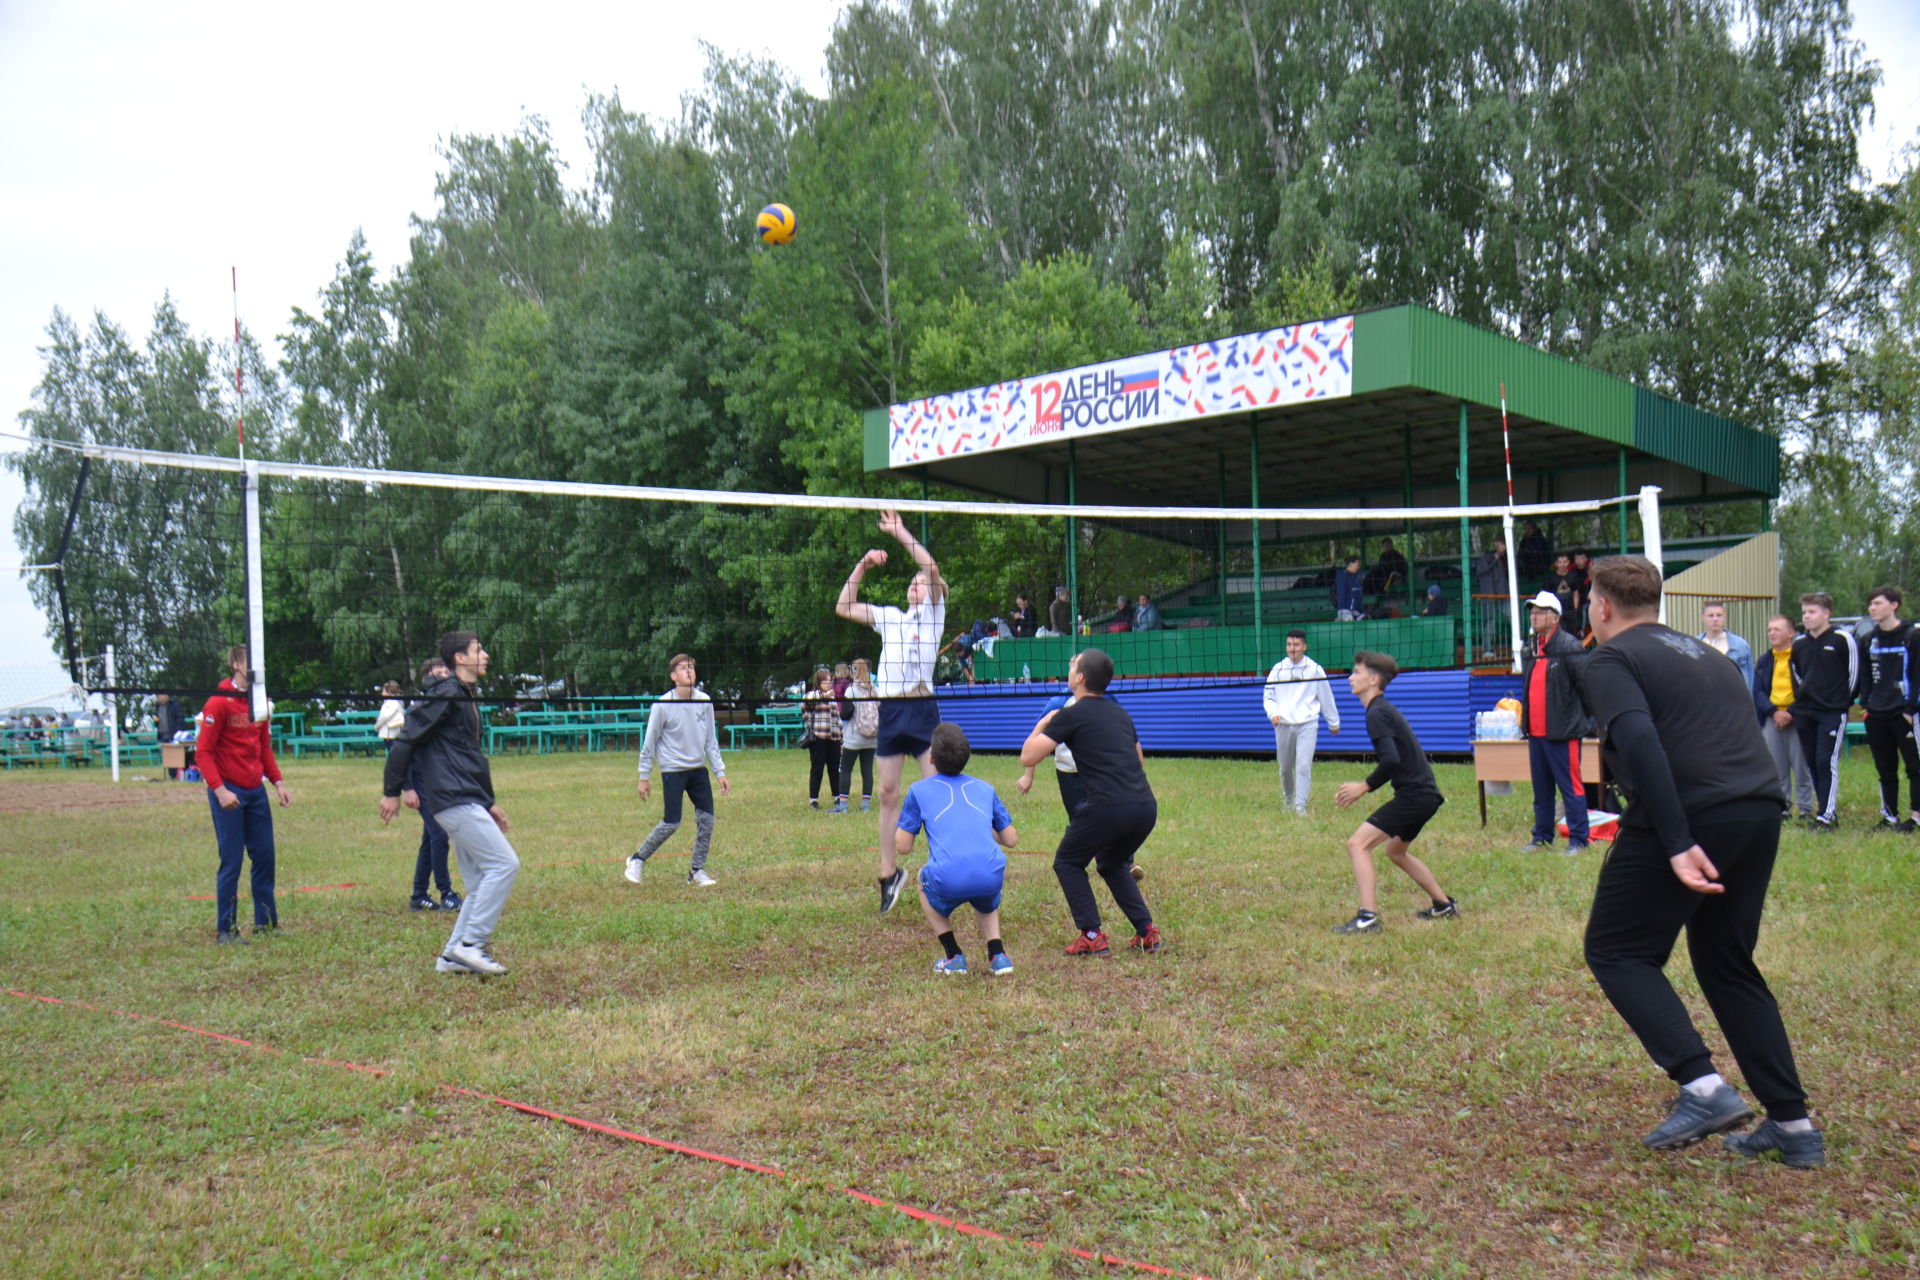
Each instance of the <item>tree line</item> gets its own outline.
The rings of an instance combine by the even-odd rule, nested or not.
[[[544,122],[446,142],[433,210],[417,218],[407,262],[383,276],[357,232],[312,306],[293,311],[271,363],[250,334],[238,346],[190,332],[165,298],[142,344],[106,317],[52,316],[27,430],[47,438],[231,454],[234,415],[244,413],[252,453],[317,463],[633,484],[896,496],[906,490],[863,472],[859,412],[912,397],[1365,306],[1417,301],[1779,435],[1787,449],[1785,590],[1825,586],[1843,598],[1920,569],[1913,466],[1920,387],[1920,178],[1876,187],[1861,169],[1856,144],[1875,81],[1839,0],[1456,0],[1440,5],[1405,0],[869,0],[846,9],[830,37],[827,92],[809,94],[781,66],[716,53],[675,121],[646,119],[605,94],[584,103],[593,173],[570,183]],[[443,619],[497,619],[523,667],[610,688],[683,648],[731,653],[738,678],[785,676],[851,642],[819,597],[869,539],[853,516],[771,513],[748,523],[692,508],[638,513],[606,504],[463,502],[441,491],[277,486],[268,495],[271,646],[296,656],[296,685],[357,688],[420,654]],[[137,682],[195,684],[209,661],[197,644],[240,616],[232,565],[180,563],[170,532],[187,508],[142,497],[158,483],[102,474],[66,582],[83,634],[119,640]],[[1063,526],[975,521],[938,549],[958,586],[955,616],[992,612],[1059,579]],[[9,458],[28,482],[15,533],[36,561],[59,547],[77,463],[45,449]],[[1087,598],[1165,586],[1188,566],[1121,541],[1088,557]],[[776,250],[752,238],[754,211],[776,198],[798,211],[800,235]],[[233,520],[238,497],[201,476],[209,518]]]

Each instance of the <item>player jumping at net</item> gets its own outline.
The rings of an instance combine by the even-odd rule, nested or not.
[[[650,797],[651,776],[656,760],[660,766],[664,790],[663,817],[627,861],[625,879],[640,885],[646,861],[681,827],[684,796],[693,799],[696,829],[688,882],[706,888],[717,881],[705,870],[715,823],[715,806],[707,765],[718,779],[723,797],[731,794],[718,744],[712,702],[706,693],[698,689],[696,659],[682,652],[671,659],[670,672],[673,688],[652,705],[638,761],[638,796],[643,802]]]
[[[928,839],[929,858],[919,877],[923,911],[945,954],[934,969],[947,976],[967,973],[967,961],[955,938],[951,916],[961,904],[973,906],[994,977],[1012,973],[1013,966],[1002,945],[999,913],[1006,866],[1005,848],[1014,848],[1018,836],[1006,808],[990,783],[963,774],[971,748],[960,726],[942,722],[934,731],[930,756],[938,773],[910,785],[896,829],[896,854],[911,854],[917,834],[924,828]]]
[[[866,572],[887,563],[888,552],[871,548],[855,564],[836,600],[837,615],[876,630],[882,645],[875,685],[880,701],[879,729],[875,744],[878,799],[877,810],[880,913],[893,909],[906,877],[897,864],[895,837],[902,800],[901,779],[907,758],[917,761],[922,778],[934,775],[930,754],[933,732],[941,719],[932,684],[935,662],[940,649],[948,589],[932,556],[907,529],[897,512],[889,510],[878,521],[879,530],[899,541],[919,567],[907,588],[907,609],[861,603],[857,597]]]
[[[410,760],[420,758],[420,796],[451,840],[468,895],[460,907],[447,946],[436,962],[437,972],[499,975],[508,970],[491,955],[490,942],[520,867],[518,856],[506,837],[510,822],[495,800],[488,761],[482,749],[484,729],[475,684],[486,673],[489,657],[474,632],[454,631],[441,636],[439,650],[453,674],[429,686],[411,709],[387,759],[379,811],[384,826],[399,812]]]
[[[1356,652],[1347,683],[1365,709],[1366,726],[1378,763],[1366,780],[1343,783],[1334,795],[1337,807],[1348,808],[1369,793],[1390,782],[1395,790],[1391,800],[1369,815],[1346,842],[1359,896],[1359,909],[1354,918],[1333,930],[1341,934],[1377,933],[1381,928],[1377,907],[1373,850],[1384,844],[1389,858],[1428,894],[1432,905],[1415,913],[1422,920],[1450,919],[1460,914],[1457,902],[1444,892],[1428,867],[1411,852],[1411,845],[1445,802],[1424,751],[1403,714],[1383,694],[1399,668],[1389,654]]]

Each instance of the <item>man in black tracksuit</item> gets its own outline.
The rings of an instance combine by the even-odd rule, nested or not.
[[[1665,1121],[1642,1139],[1651,1149],[1679,1148],[1745,1124],[1753,1114],[1737,1091],[1716,1072],[1708,1049],[1663,970],[1682,928],[1696,979],[1749,1086],[1769,1117],[1755,1132],[1728,1138],[1727,1148],[1746,1156],[1777,1154],[1789,1165],[1806,1168],[1824,1164],[1824,1138],[1813,1128],[1778,1005],[1752,959],[1780,836],[1783,796],[1739,669],[1701,641],[1656,622],[1662,586],[1659,570],[1641,556],[1617,556],[1594,566],[1591,617],[1599,644],[1577,677],[1602,731],[1610,772],[1630,799],[1597,885],[1585,939],[1585,960],[1604,992],[1654,1060],[1682,1090]]]
[[[1800,597],[1804,633],[1793,641],[1790,662],[1797,691],[1793,714],[1815,789],[1815,813],[1809,827],[1817,831],[1833,831],[1836,822],[1839,762],[1848,711],[1857,693],[1859,678],[1859,650],[1853,638],[1830,626],[1833,602],[1829,593],[1815,592]]]
[[[1861,704],[1866,711],[1865,730],[1879,778],[1883,824],[1898,832],[1911,833],[1920,828],[1920,750],[1915,737],[1916,716],[1920,714],[1920,628],[1898,616],[1904,597],[1896,587],[1879,587],[1869,599],[1868,610],[1876,628],[1861,640]],[[1901,760],[1905,760],[1909,789],[1907,817],[1901,819],[1899,801],[1899,773]]]

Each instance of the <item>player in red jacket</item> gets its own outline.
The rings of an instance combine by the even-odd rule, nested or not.
[[[228,662],[232,675],[218,685],[221,692],[208,701],[200,717],[195,761],[208,787],[219,861],[216,883],[216,943],[245,943],[237,928],[237,891],[243,853],[250,857],[255,934],[278,928],[274,895],[275,851],[273,824],[265,784],[271,781],[283,808],[293,802],[272,752],[269,719],[253,721],[248,703],[249,653],[243,644],[229,649]]]

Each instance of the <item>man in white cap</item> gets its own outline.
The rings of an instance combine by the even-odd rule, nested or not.
[[[1586,798],[1581,781],[1580,749],[1589,721],[1575,688],[1568,663],[1584,656],[1581,642],[1561,627],[1562,601],[1554,591],[1543,590],[1528,603],[1533,635],[1523,650],[1522,730],[1528,741],[1534,800],[1534,819],[1530,841],[1523,852],[1544,852],[1554,848],[1554,794],[1557,787],[1564,801],[1570,843],[1560,852],[1571,857],[1587,849],[1590,838]]]

